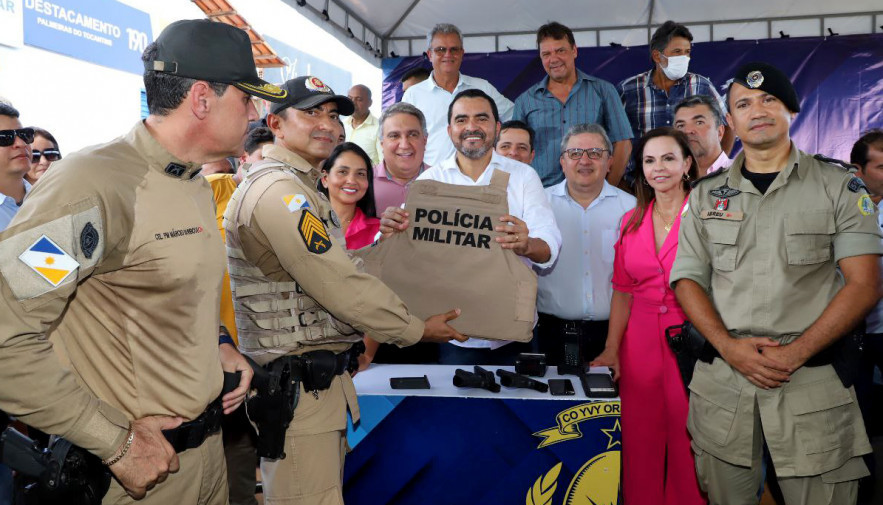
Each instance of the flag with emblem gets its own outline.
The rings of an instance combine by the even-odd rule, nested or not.
[[[306,198],[303,194],[296,194],[294,195],[287,195],[283,197],[283,201],[290,212],[294,212],[298,210],[311,207]]]
[[[321,254],[325,252],[330,248],[331,244],[330,238],[322,222],[314,215],[309,210],[305,210],[302,214],[298,227],[300,233],[309,251],[317,254]]]
[[[54,286],[57,286],[79,267],[78,262],[47,237],[43,234],[39,239],[20,255],[19,259],[34,271]]]

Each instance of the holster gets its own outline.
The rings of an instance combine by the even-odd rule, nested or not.
[[[22,496],[24,505],[99,505],[109,488],[112,474],[98,457],[74,445],[62,438],[55,437],[47,450],[42,448],[31,439],[11,428],[7,428],[0,436],[0,461],[17,471],[16,484],[23,489]]]
[[[681,325],[671,326],[665,329],[666,339],[675,356],[685,388],[689,386],[694,372],[696,362],[700,360],[707,363],[711,363],[715,357],[719,356],[714,348],[688,320]]]
[[[251,360],[247,358],[255,373],[252,383],[256,393],[246,401],[246,410],[249,418],[255,425],[258,435],[258,443],[257,452],[260,457],[270,459],[284,459],[285,435],[294,415],[299,399],[301,382],[305,391],[317,392],[328,389],[336,376],[355,370],[358,366],[358,357],[365,349],[363,342],[358,342],[345,352],[337,354],[326,350],[308,352],[299,356],[283,356],[261,367]]]

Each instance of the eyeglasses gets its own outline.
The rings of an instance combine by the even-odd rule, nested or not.
[[[42,151],[36,150],[32,150],[32,162],[37,164],[40,160],[41,156],[46,158],[50,162],[58,161],[61,157],[60,151],[57,149],[46,149]]]
[[[602,158],[604,153],[610,150],[599,148],[591,148],[587,149],[577,148],[572,148],[565,150],[564,154],[572,160],[577,160],[581,159],[584,153],[592,160],[598,160]]]
[[[33,128],[21,128],[23,129],[0,130],[0,147],[7,147],[14,144],[16,136],[22,139],[27,144],[31,144],[34,140],[35,132]]]
[[[451,47],[436,47],[431,49],[435,54],[441,56],[447,53],[454,55],[461,53],[463,50],[463,48],[458,46],[453,46]]]

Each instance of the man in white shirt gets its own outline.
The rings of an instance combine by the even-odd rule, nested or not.
[[[546,354],[548,365],[562,365],[565,342],[579,342],[584,363],[593,359],[605,348],[612,291],[614,248],[623,215],[636,206],[636,198],[612,186],[605,180],[613,161],[613,145],[602,126],[595,124],[581,124],[571,127],[561,142],[560,163],[563,169],[565,180],[545,190],[562,236],[562,247],[556,262],[548,269],[539,271],[537,309],[539,313],[537,344],[540,351]]]
[[[707,95],[693,95],[684,99],[676,105],[674,115],[674,128],[683,131],[687,136],[691,151],[697,162],[698,168],[698,177],[703,177],[708,174],[730,166],[732,161],[723,150],[722,145],[726,126],[723,113],[720,108],[716,99]]]
[[[430,78],[408,88],[401,99],[418,107],[426,117],[429,135],[424,162],[433,166],[454,154],[455,150],[447,133],[446,115],[450,104],[457,93],[467,89],[480,89],[490,96],[495,103],[503,122],[511,119],[514,105],[510,100],[503,96],[486,80],[461,74],[460,69],[464,53],[462,34],[456,26],[449,24],[437,24],[428,35],[428,49],[426,53],[433,67]]]
[[[543,269],[555,263],[561,243],[561,235],[556,224],[554,215],[544,192],[540,178],[531,166],[497,154],[493,149],[501,127],[498,110],[493,99],[481,90],[469,89],[458,93],[451,102],[447,116],[449,137],[456,149],[456,153],[421,174],[417,180],[433,180],[445,183],[470,186],[488,186],[495,169],[510,173],[507,191],[510,215],[502,217],[495,229],[499,234],[495,239],[503,248],[513,250],[528,265]],[[442,364],[514,365],[518,353],[532,350],[530,343],[523,344],[504,341],[489,341],[472,339],[459,346],[441,345],[439,360]],[[384,212],[380,230],[385,234],[404,231],[409,224],[408,215],[403,209],[391,207]]]
[[[373,165],[380,163],[383,157],[382,150],[378,136],[378,119],[371,114],[369,109],[373,103],[371,92],[367,86],[360,84],[356,84],[348,91],[348,98],[354,103],[354,110],[353,114],[342,119],[345,130],[345,139],[358,145],[363,148],[371,160]]]

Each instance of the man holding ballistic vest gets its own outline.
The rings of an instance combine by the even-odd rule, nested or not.
[[[747,63],[737,71],[728,93],[729,121],[745,147],[729,169],[716,172],[696,182],[682,217],[677,258],[671,273],[671,283],[688,318],[710,344],[697,361],[691,383],[688,428],[692,436],[699,482],[713,504],[755,503],[763,478],[761,460],[767,451],[787,504],[855,504],[859,479],[869,473],[861,456],[871,451],[852,385],[861,347],[855,329],[879,298],[879,261],[882,250],[875,207],[863,184],[842,166],[800,151],[789,137],[789,128],[801,105],[787,75],[767,63]]]
[[[480,89],[463,90],[455,96],[448,109],[448,133],[457,153],[421,174],[417,180],[433,180],[449,184],[472,186],[484,186],[490,184],[495,172],[499,170],[508,174],[507,190],[509,214],[502,217],[493,229],[500,234],[493,239],[504,249],[512,250],[529,266],[544,268],[555,263],[561,243],[561,236],[538,174],[529,165],[497,154],[493,149],[500,132],[500,118],[494,100]],[[528,346],[505,341],[471,340],[464,343],[458,342],[440,348],[440,362],[444,364],[462,364],[513,365],[517,354],[528,350]],[[404,231],[410,223],[408,213],[400,208],[390,207],[385,211],[381,220],[381,232],[385,234]]]
[[[255,164],[230,200],[224,220],[240,350],[264,367],[260,374],[271,376],[269,388],[256,383],[258,394],[247,402],[248,415],[257,426],[265,498],[271,503],[311,504],[342,504],[342,474],[345,451],[346,411],[348,406],[356,422],[359,416],[353,384],[348,370],[353,370],[358,352],[353,349],[365,332],[375,340],[405,346],[421,341],[466,340],[445,322],[458,316],[459,309],[422,321],[410,314],[399,298],[375,277],[359,272],[346,253],[338,220],[327,199],[316,190],[319,162],[327,158],[336,144],[338,116],[353,113],[353,103],[346,97],[337,95],[317,77],[305,76],[284,83],[289,98],[271,106],[266,123],[275,135],[275,144],[263,148],[264,161]]]
[[[102,458],[115,477],[104,503],[127,503],[146,496],[146,503],[227,504],[226,472],[219,428],[222,411],[229,413],[243,401],[252,375],[247,363],[230,343],[219,343],[219,304],[224,255],[214,216],[210,186],[198,174],[203,163],[241,153],[249,120],[258,119],[250,94],[271,100],[283,99],[285,91],[258,79],[247,34],[237,28],[204,20],[171,23],[143,53],[144,79],[150,115],[122,138],[69,155],[36,186],[0,240],[0,406],[27,424],[62,437]],[[242,372],[239,387],[219,400],[223,379],[222,370]]]

